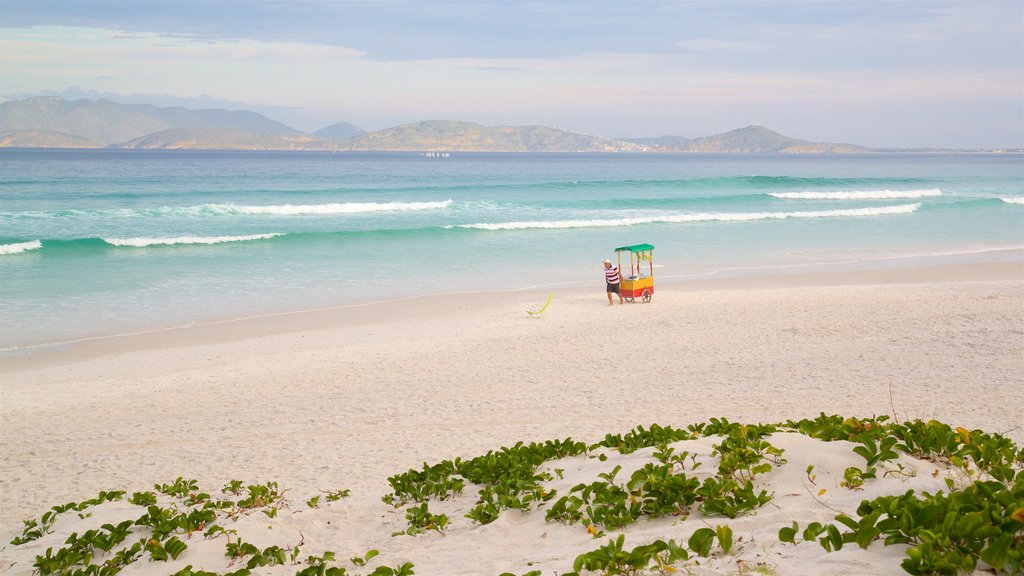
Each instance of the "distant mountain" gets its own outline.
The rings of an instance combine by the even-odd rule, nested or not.
[[[253,112],[216,109],[193,110],[180,107],[158,107],[145,104],[127,105],[104,99],[68,101],[58,97],[34,97],[26,99],[0,103],[0,147],[99,147],[185,149],[371,151],[564,152],[767,153],[846,153],[891,152],[896,150],[874,150],[850,144],[806,141],[788,137],[761,126],[751,126],[716,135],[691,139],[669,135],[651,138],[608,139],[541,126],[491,126],[459,121],[423,121],[367,133],[357,126],[340,121],[309,135]]]
[[[849,144],[840,144],[805,141],[788,137],[761,126],[754,125],[721,134],[698,138],[677,144],[659,147],[656,151],[699,153],[855,153],[870,152],[870,149]]]
[[[345,141],[344,145],[351,150],[402,151],[468,151],[491,152],[636,152],[645,150],[641,145],[579,134],[542,126],[503,126],[493,127],[468,122],[452,121],[426,121],[403,125],[370,133]]]
[[[94,102],[87,100],[72,102],[55,97],[39,97],[23,100],[0,103],[0,130],[44,130],[63,133],[94,141],[105,145],[166,129],[171,127],[164,121],[131,107],[127,107],[104,100]]]
[[[211,109],[193,110],[179,107],[161,108],[145,105],[138,105],[139,109],[161,119],[176,128],[223,128],[254,132],[277,133],[289,133],[300,134],[301,132],[290,127],[254,112],[243,110],[232,111],[220,109]]]
[[[118,148],[141,149],[194,149],[217,150],[338,150],[343,148],[337,143],[328,141],[306,134],[295,132],[281,133],[283,132],[259,133],[227,128],[179,128],[154,133],[127,141],[113,146]]]
[[[338,122],[312,133],[312,135],[325,140],[347,140],[351,138],[363,135],[367,132],[359,127],[349,123],[343,122]]]
[[[84,138],[63,133],[44,130],[13,130],[0,132],[0,148],[97,148],[102,147],[100,143]]]
[[[89,100],[68,101],[57,97],[37,97],[0,103],[0,131],[29,130],[43,130],[62,133],[96,142],[101,145],[111,145],[166,130],[180,128],[223,128],[253,132],[301,134],[290,127],[249,111],[205,110],[191,110],[183,108],[160,108],[148,105],[125,105],[103,99],[95,101]]]

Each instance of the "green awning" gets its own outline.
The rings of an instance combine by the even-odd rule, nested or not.
[[[615,251],[618,252],[627,251],[633,253],[649,251],[653,251],[654,246],[649,244],[636,244],[638,245],[627,246],[616,248]]]

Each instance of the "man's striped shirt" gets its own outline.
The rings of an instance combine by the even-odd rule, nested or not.
[[[613,267],[605,269],[606,279],[608,284],[618,284],[620,281],[619,269],[613,266]]]

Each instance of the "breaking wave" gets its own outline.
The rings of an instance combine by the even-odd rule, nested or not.
[[[165,245],[206,245],[269,239],[284,235],[279,233],[262,234],[235,236],[217,236],[213,237],[191,236],[169,237],[157,237],[149,238],[145,237],[125,238],[103,238],[102,240],[108,244],[121,247],[143,247]]]
[[[785,212],[715,213],[676,214],[641,217],[606,219],[588,219],[545,221],[529,221],[494,223],[482,223],[445,226],[447,228],[455,228],[495,230],[549,229],[628,226],[653,223],[680,223],[714,221],[747,221],[798,218],[823,218],[876,216],[914,213],[920,207],[920,203],[893,206],[834,210]]]
[[[354,202],[346,203],[334,203],[310,205],[280,205],[258,206],[210,205],[210,209],[229,214],[266,214],[277,215],[348,214],[397,211],[401,212],[412,211],[444,209],[452,206],[453,200],[449,199],[442,201],[410,202],[358,203]]]
[[[37,240],[32,241],[4,244],[0,244],[0,255],[16,254],[32,250],[40,249],[42,245],[41,241]]]
[[[788,192],[768,193],[768,195],[776,198],[785,199],[830,200],[872,200],[895,199],[907,199],[942,196],[941,189],[923,189],[919,190],[896,191],[892,190],[864,191],[800,192]]]
[[[168,206],[149,208],[127,208],[108,210],[80,210],[72,209],[53,211],[33,211],[16,213],[0,212],[0,219],[36,219],[119,218],[141,218],[152,219],[159,218],[219,216],[260,215],[293,216],[298,215],[334,215],[387,212],[404,212],[442,209],[451,207],[455,201],[451,199],[441,201],[407,202],[347,202],[343,203],[262,205],[208,204],[192,206]]]

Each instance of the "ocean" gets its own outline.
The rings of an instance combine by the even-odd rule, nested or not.
[[[654,244],[655,278],[661,283],[720,277],[1016,258],[1006,250],[1024,249],[1024,156],[968,154],[786,155],[522,154],[313,153],[0,149],[0,349],[16,352],[25,347],[239,318],[436,294],[539,288],[546,291],[593,286],[598,303],[604,298],[601,260],[614,257],[614,247],[639,243]]]

